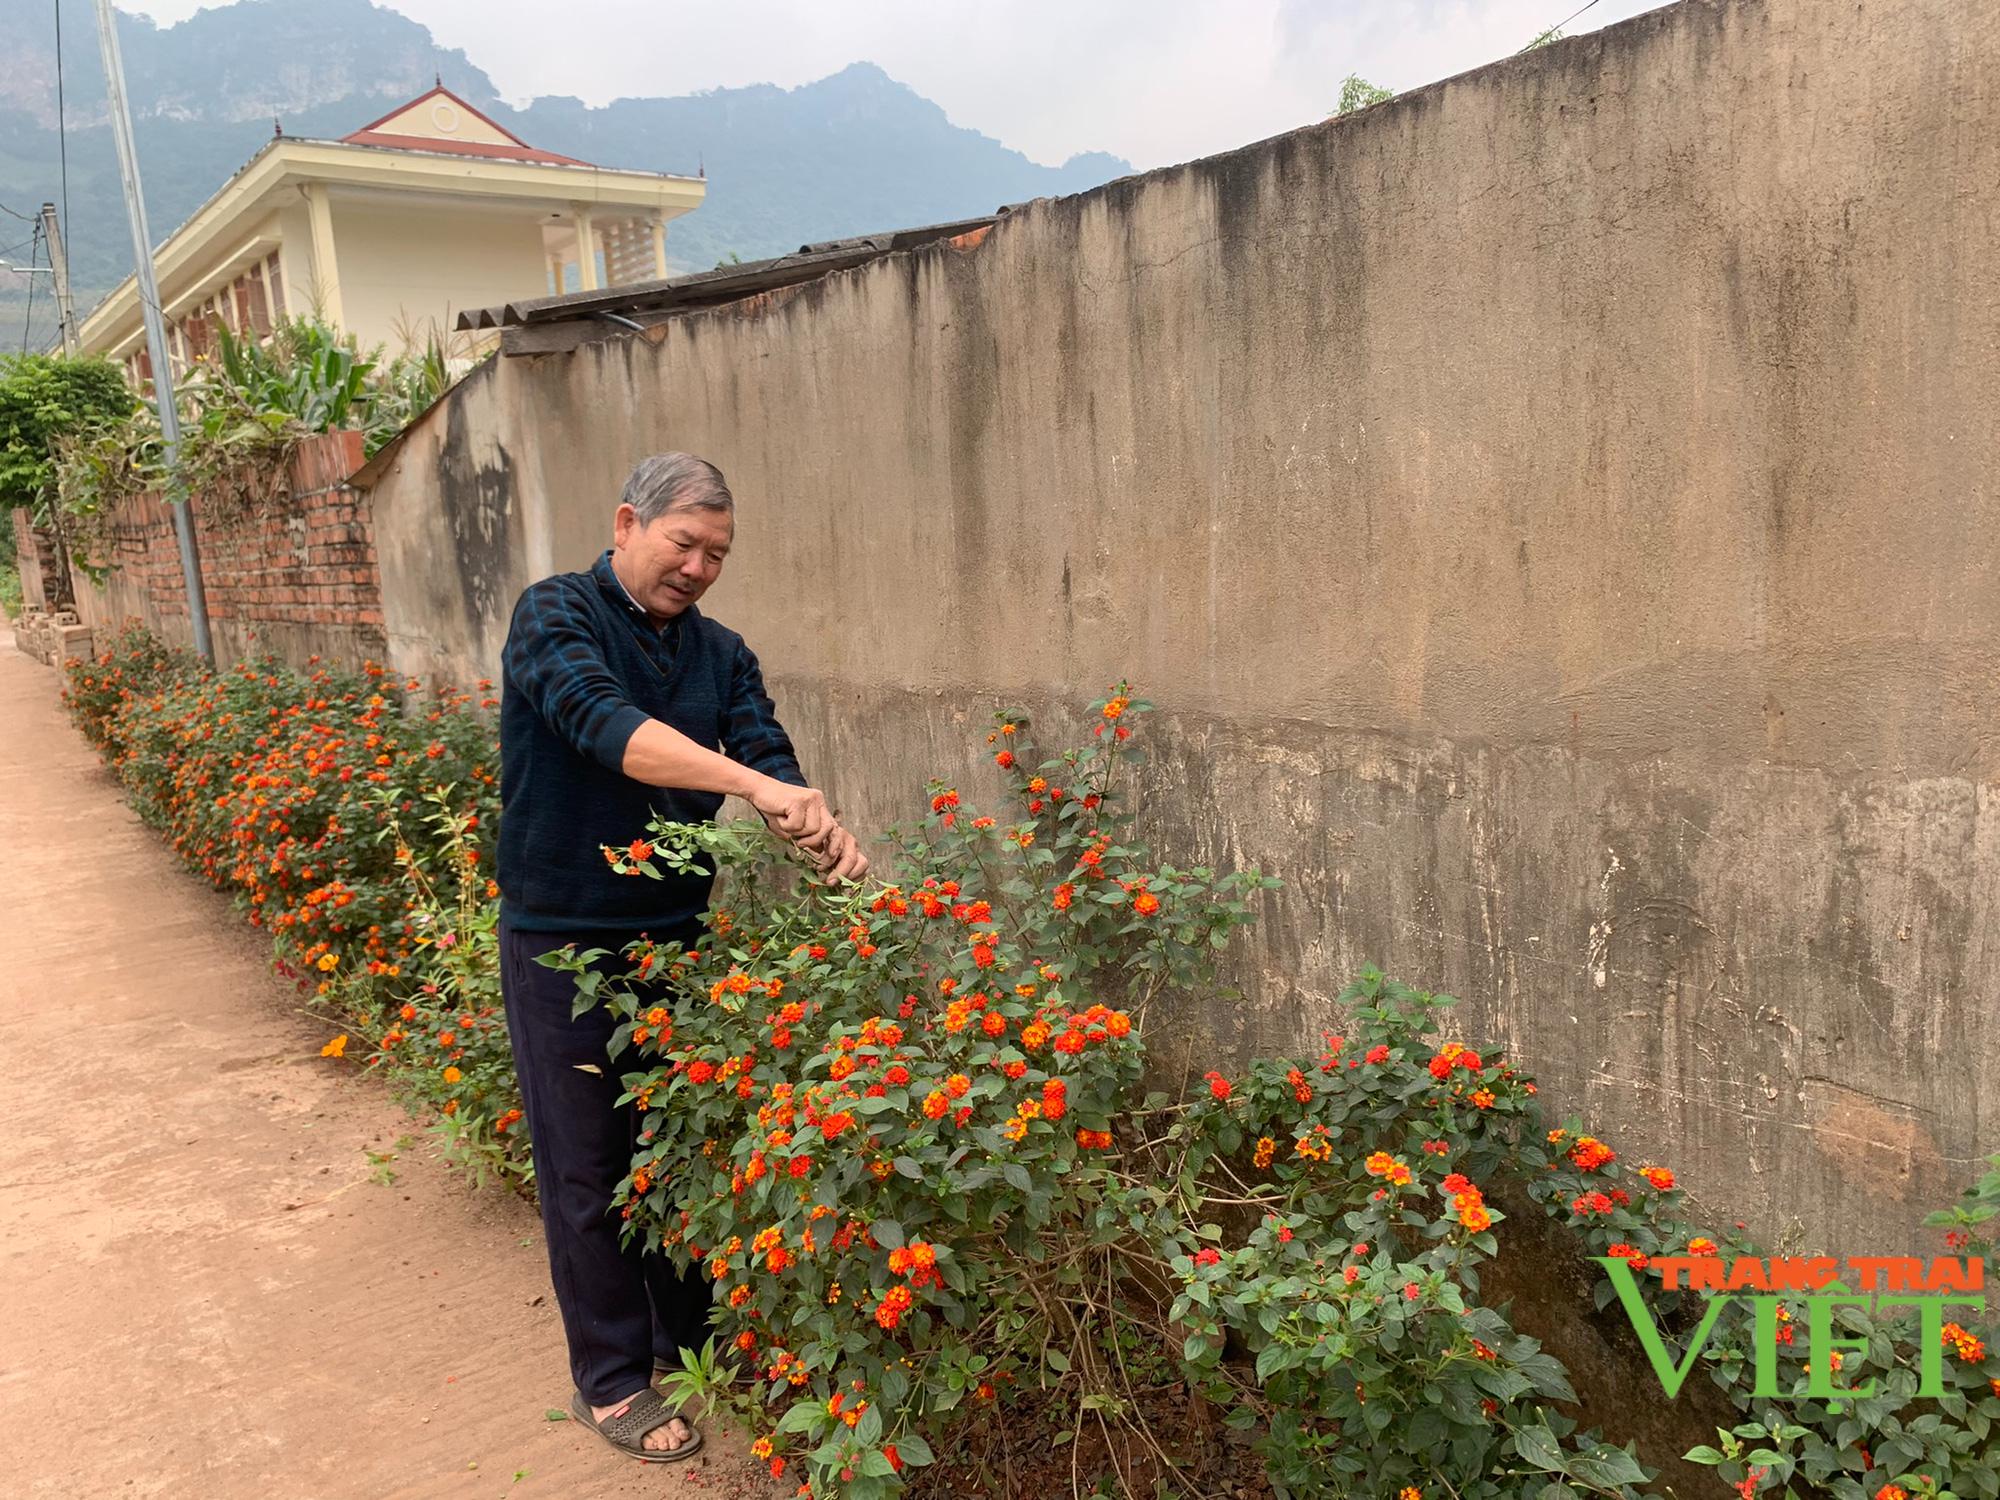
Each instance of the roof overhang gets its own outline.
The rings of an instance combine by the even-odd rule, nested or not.
[[[571,164],[522,161],[279,136],[270,142],[155,250],[154,267],[163,300],[170,307],[198,289],[207,291],[217,251],[245,233],[245,219],[278,208],[287,190],[312,182],[347,188],[418,192],[495,203],[568,206],[572,204],[672,218],[700,206],[707,186],[700,178]],[[121,356],[137,343],[141,324],[135,277],[128,277],[91,310],[78,329],[84,351]]]

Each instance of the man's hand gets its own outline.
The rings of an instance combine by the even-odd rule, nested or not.
[[[821,877],[835,883],[858,881],[868,872],[869,862],[859,843],[849,831],[835,822],[831,828],[824,846],[815,856],[816,868]]]
[[[746,797],[772,830],[789,841],[816,854],[823,850],[830,832],[838,827],[826,805],[824,795],[816,789],[798,787],[766,776]]]

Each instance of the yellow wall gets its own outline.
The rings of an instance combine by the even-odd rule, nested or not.
[[[403,346],[402,324],[414,329],[419,344],[430,320],[447,332],[459,311],[547,293],[547,267],[538,220],[523,212],[501,215],[427,201],[407,207],[334,199],[333,216],[343,321],[364,348],[381,342],[392,355]]]
[[[292,200],[279,212],[280,254],[284,293],[284,312],[287,317],[306,316],[314,311],[314,273],[309,215],[304,196],[291,189]]]

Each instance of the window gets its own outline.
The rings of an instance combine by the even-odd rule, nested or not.
[[[236,283],[239,327],[254,331],[260,337],[270,334],[272,325],[265,291],[263,263],[259,263],[248,270]]]

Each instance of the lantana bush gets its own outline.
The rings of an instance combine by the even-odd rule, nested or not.
[[[615,954],[566,950],[544,960],[575,975],[578,1007],[611,1006],[620,1024],[608,1060],[643,1116],[643,1136],[613,1208],[632,1237],[707,1272],[717,1331],[675,1382],[733,1411],[772,1474],[823,1500],[1007,1492],[1004,1468],[1080,1493],[1183,1498],[1239,1491],[1246,1473],[1280,1497],[1554,1500],[1636,1495],[1662,1461],[1582,1427],[1566,1367],[1482,1297],[1483,1271],[1511,1252],[1502,1200],[1557,1224],[1579,1254],[1630,1265],[1671,1360],[1685,1360],[1706,1309],[1653,1273],[1659,1256],[1758,1254],[1746,1236],[1693,1224],[1672,1168],[1623,1156],[1574,1118],[1550,1125],[1523,1070],[1453,1027],[1452,1000],[1366,970],[1341,996],[1343,1021],[1304,1056],[1230,1064],[1147,1043],[1239,998],[1223,982],[1229,948],[1274,882],[1254,870],[1181,869],[1159,860],[1135,832],[1144,703],[1121,684],[1093,706],[1081,746],[1045,755],[1021,710],[998,715],[988,745],[1003,801],[984,814],[955,785],[932,783],[921,824],[893,834],[889,876],[858,888],[822,886],[759,825],[655,825],[603,855],[623,879],[697,865],[721,877],[701,941],[689,949],[641,938]],[[441,1131],[457,1162],[533,1190],[497,981],[492,843],[498,812],[490,693],[427,692],[371,663],[356,672],[259,660],[215,673],[133,628],[99,659],[69,664],[66,703],[148,821],[274,941],[274,963],[337,1028],[322,1051],[378,1071]],[[1785,1312],[1773,1336],[1783,1398],[1752,1393],[1761,1330],[1742,1304],[1729,1306],[1692,1364],[1741,1419],[1686,1455],[1746,1500],[2000,1500],[2000,1362],[1990,1330],[1963,1319],[1928,1333],[1915,1310],[1842,1310],[1840,1331],[1866,1348],[1816,1356],[1871,1394],[1849,1401],[1812,1395],[1810,1334]],[[1950,1253],[1982,1257],[1994,1280],[2000,1156],[1935,1223]],[[1595,1277],[1596,1316],[1621,1321],[1610,1277]],[[1921,1394],[1925,1356],[1942,1360],[1943,1395]]]

